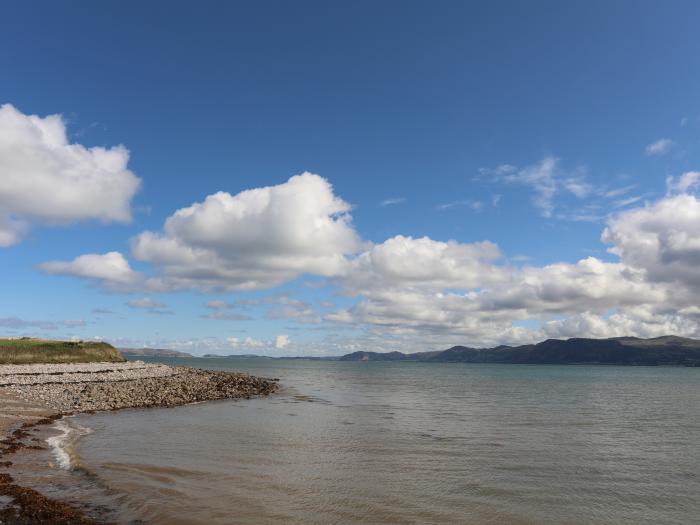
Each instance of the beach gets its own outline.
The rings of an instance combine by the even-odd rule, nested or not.
[[[34,435],[37,430],[68,415],[133,408],[170,407],[212,400],[246,398],[271,394],[277,389],[277,381],[234,372],[210,371],[186,367],[136,362],[120,363],[0,365],[0,430],[2,434],[0,454],[0,522],[4,524],[85,524],[102,523],[84,515],[73,506],[46,497],[31,488],[17,485],[12,475],[12,455],[21,450],[41,450],[47,447],[46,441]]]

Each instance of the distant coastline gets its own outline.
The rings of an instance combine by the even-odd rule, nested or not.
[[[483,363],[502,364],[588,364],[642,366],[679,366],[700,367],[700,341],[676,336],[664,336],[648,339],[625,337],[602,339],[573,338],[565,340],[551,339],[535,344],[516,346],[502,346],[481,349],[462,346],[455,346],[443,351],[410,353],[406,354],[400,352],[382,353],[360,351],[342,356],[340,361],[398,361]]]
[[[605,339],[573,338],[564,340],[551,339],[535,344],[515,346],[500,346],[489,348],[476,348],[464,346],[454,346],[445,350],[405,353],[397,351],[389,352],[359,351],[339,356],[261,356],[253,354],[229,355],[206,354],[201,358],[212,358],[229,359],[252,358],[295,360],[315,360],[369,362],[424,362],[514,364],[574,364],[636,366],[677,366],[700,367],[700,340],[673,336],[664,336],[655,338],[618,337]]]

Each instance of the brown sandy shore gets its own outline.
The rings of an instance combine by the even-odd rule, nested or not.
[[[52,424],[63,416],[79,413],[130,408],[168,407],[210,400],[244,398],[272,394],[277,388],[277,381],[243,374],[137,362],[122,363],[59,364],[43,365],[0,365],[0,524],[83,525],[103,523],[88,516],[72,504],[48,498],[31,488],[17,485],[11,474],[12,455],[19,450],[47,448],[44,442],[32,433],[40,426]]]

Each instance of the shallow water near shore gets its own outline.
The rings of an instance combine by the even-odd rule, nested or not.
[[[57,475],[66,482],[52,488],[53,494],[109,507],[109,517],[123,523],[193,524],[300,523],[691,523],[700,515],[700,370],[683,368],[323,362],[299,360],[238,359],[163,359],[165,363],[241,371],[281,379],[282,391],[268,398],[206,403],[168,409],[130,410],[70,418],[64,423],[83,435],[78,439],[66,437],[54,440],[54,465],[58,472],[60,453],[68,453],[72,468]],[[51,435],[66,435],[65,426]]]

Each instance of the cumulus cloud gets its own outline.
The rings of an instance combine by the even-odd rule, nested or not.
[[[621,264],[606,263],[594,258],[587,258],[575,264],[561,263],[549,266],[502,269],[501,278],[479,288],[475,284],[456,290],[454,284],[448,287],[422,282],[418,283],[404,280],[395,280],[392,287],[374,285],[361,289],[361,301],[351,309],[329,314],[326,318],[330,321],[360,323],[381,327],[393,334],[459,334],[468,338],[470,344],[483,345],[536,340],[542,334],[514,325],[514,321],[533,319],[542,320],[555,315],[576,315],[583,311],[592,311],[602,315],[612,308],[622,308],[648,302],[663,302],[667,297],[665,292],[643,281],[643,272],[634,273]],[[353,289],[358,283],[351,283]]]
[[[663,155],[668,152],[673,145],[673,141],[667,138],[663,138],[649,144],[645,148],[645,152],[647,156],[658,156]]]
[[[328,181],[310,172],[292,177],[284,184],[244,191],[235,195],[221,192],[209,196],[204,201],[179,210],[166,220],[162,233],[144,232],[133,240],[132,256],[157,268],[166,284],[172,288],[196,288],[206,290],[249,290],[273,287],[306,273],[331,277],[343,271],[346,255],[355,252],[360,246],[360,240],[351,224],[350,205],[335,195]]]
[[[453,241],[436,241],[427,237],[415,238],[398,235],[372,247],[355,258],[349,266],[345,279],[345,283],[350,283],[357,289],[367,289],[410,285],[434,289],[447,288],[469,288],[483,286],[506,278],[504,270],[492,263],[502,257],[497,245],[488,241],[464,244]]]
[[[80,144],[69,143],[64,122],[60,115],[40,116],[23,114],[10,104],[0,105],[0,200],[0,246],[8,246],[19,242],[32,224],[65,225],[80,221],[97,220],[104,222],[129,222],[131,218],[130,202],[140,185],[140,181],[128,168],[129,151],[121,145],[110,148],[96,147],[88,148]]]
[[[59,275],[64,275],[93,280],[109,288],[126,289],[133,287],[137,287],[145,282],[144,276],[140,273],[133,270],[127,260],[121,253],[114,251],[103,254],[87,254],[76,257],[73,261],[51,261],[39,264],[37,268],[45,273]]]
[[[612,245],[609,251],[618,256],[627,266],[645,271],[647,281],[656,282],[677,283],[681,285],[675,292],[679,295],[690,289],[700,290],[700,202],[694,195],[682,194],[668,197],[642,207],[628,210],[612,219],[603,233],[603,241]]]
[[[657,336],[666,333],[697,335],[700,318],[697,299],[700,283],[700,203],[693,195],[683,194],[666,197],[643,207],[627,210],[610,218],[601,238],[620,261],[607,262],[591,256],[577,262],[515,268],[501,262],[497,246],[490,243],[470,245],[397,237],[376,246],[356,257],[350,270],[340,281],[348,294],[358,296],[359,301],[354,307],[327,313],[325,319],[332,322],[361,324],[392,336],[415,337],[433,334],[462,336],[464,344],[485,345],[534,341],[546,337],[573,336],[609,337],[619,335]],[[529,327],[519,325],[521,321],[535,322]]]
[[[280,349],[282,349],[289,345],[290,341],[288,335],[277,335],[275,339],[275,348]]]

